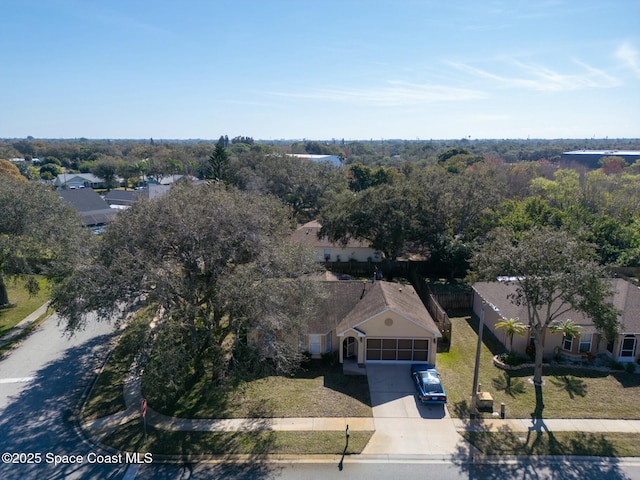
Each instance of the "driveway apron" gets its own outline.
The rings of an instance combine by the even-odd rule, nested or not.
[[[455,455],[467,450],[467,444],[457,432],[454,423],[450,417],[446,408],[442,406],[427,406],[420,403],[417,399],[414,386],[410,374],[410,364],[381,364],[367,364],[366,368],[376,431],[362,454],[414,455]]]

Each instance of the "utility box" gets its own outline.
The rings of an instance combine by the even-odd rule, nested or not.
[[[483,411],[493,411],[493,402],[494,402],[493,398],[489,392],[477,392],[477,409]]]

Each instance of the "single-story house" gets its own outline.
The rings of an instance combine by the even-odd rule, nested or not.
[[[58,189],[63,189],[102,188],[107,188],[107,185],[104,180],[90,173],[64,173],[58,175],[54,182],[54,186]]]
[[[324,295],[318,302],[315,316],[308,321],[307,331],[301,336],[300,347],[314,357],[318,357],[325,353],[338,352],[340,364],[350,358],[362,365],[373,362],[423,362],[436,364],[437,340],[442,337],[437,326],[412,286],[382,281],[366,282],[349,280],[345,281],[322,282]]]
[[[378,262],[382,262],[382,253],[372,248],[365,242],[351,238],[346,245],[331,242],[325,237],[318,238],[321,227],[320,223],[316,221],[312,221],[298,227],[291,237],[291,244],[306,246],[314,249],[317,262],[344,262],[352,260],[360,262],[368,262],[366,261]]]
[[[83,189],[59,190],[58,193],[61,198],[76,208],[82,217],[84,226],[90,227],[106,225],[112,221],[117,214],[117,210],[111,208],[103,198],[90,188],[81,188]]]
[[[561,320],[570,319],[581,328],[580,338],[563,338],[562,334],[546,331],[543,340],[545,358],[550,358],[559,351],[568,357],[580,357],[584,355],[606,354],[616,361],[623,362],[634,362],[639,356],[638,344],[640,339],[640,287],[620,278],[609,279],[614,297],[609,299],[621,314],[619,320],[622,327],[617,337],[609,341],[599,333],[592,320],[581,312],[573,311],[567,312]],[[526,306],[518,306],[510,301],[510,296],[516,292],[516,284],[509,281],[499,281],[495,282],[477,282],[474,286],[473,312],[480,317],[484,305],[484,324],[501,340],[508,346],[509,339],[505,338],[505,331],[494,328],[497,322],[516,317],[522,323],[528,326],[528,318]],[[534,343],[531,335],[527,333],[524,337],[513,336],[513,352],[523,356],[528,345]]]

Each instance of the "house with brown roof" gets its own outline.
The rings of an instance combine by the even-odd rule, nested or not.
[[[319,233],[322,227],[320,223],[316,221],[311,221],[297,228],[291,236],[290,242],[295,245],[300,245],[312,248],[315,252],[315,257],[318,262],[346,262],[352,260],[360,262],[382,262],[382,253],[370,247],[366,242],[355,239],[350,239],[346,244],[330,242],[326,237],[319,237]]]
[[[544,355],[547,359],[559,352],[568,357],[580,358],[584,355],[606,354],[618,362],[632,362],[639,358],[640,353],[638,346],[640,339],[640,287],[620,278],[609,279],[613,297],[609,299],[617,310],[621,312],[619,320],[622,326],[617,337],[608,341],[596,328],[592,320],[581,312],[569,311],[561,320],[570,319],[581,328],[580,338],[564,338],[562,334],[546,331],[543,338]],[[509,300],[516,291],[515,282],[499,281],[497,282],[479,282],[473,285],[474,295],[473,310],[476,315],[482,315],[484,301],[484,324],[506,345],[508,341],[505,337],[504,331],[496,330],[495,324],[514,317],[527,326],[528,322],[527,307],[514,304]],[[514,336],[513,341],[513,352],[525,356],[525,350],[533,341],[529,334],[522,337]]]
[[[318,357],[325,353],[338,352],[340,363],[350,359],[362,365],[373,362],[417,362],[436,363],[437,340],[441,337],[440,331],[412,286],[382,281],[369,282],[355,281],[335,281],[323,283],[324,296],[318,300],[315,317],[309,319],[307,329],[303,336],[302,347],[314,357]]]

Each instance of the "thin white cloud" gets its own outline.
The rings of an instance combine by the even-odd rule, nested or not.
[[[305,92],[271,92],[275,96],[337,102],[342,103],[364,104],[370,106],[409,106],[419,104],[429,104],[438,102],[471,100],[487,98],[486,94],[482,91],[434,84],[417,84],[400,81],[389,81],[388,86],[359,89],[351,88],[321,88]]]
[[[632,70],[636,76],[640,77],[640,52],[631,45],[630,43],[626,42],[619,46],[615,53],[615,57],[623,63],[624,65]]]
[[[557,92],[577,90],[585,88],[611,88],[620,84],[619,80],[603,70],[596,68],[578,60],[573,60],[574,64],[581,67],[581,71],[574,73],[563,73],[541,65],[512,60],[511,63],[517,67],[518,71],[512,76],[493,73],[488,70],[475,67],[467,64],[450,62],[451,65],[460,70],[491,81],[505,88],[511,88],[524,89],[542,92]]]

